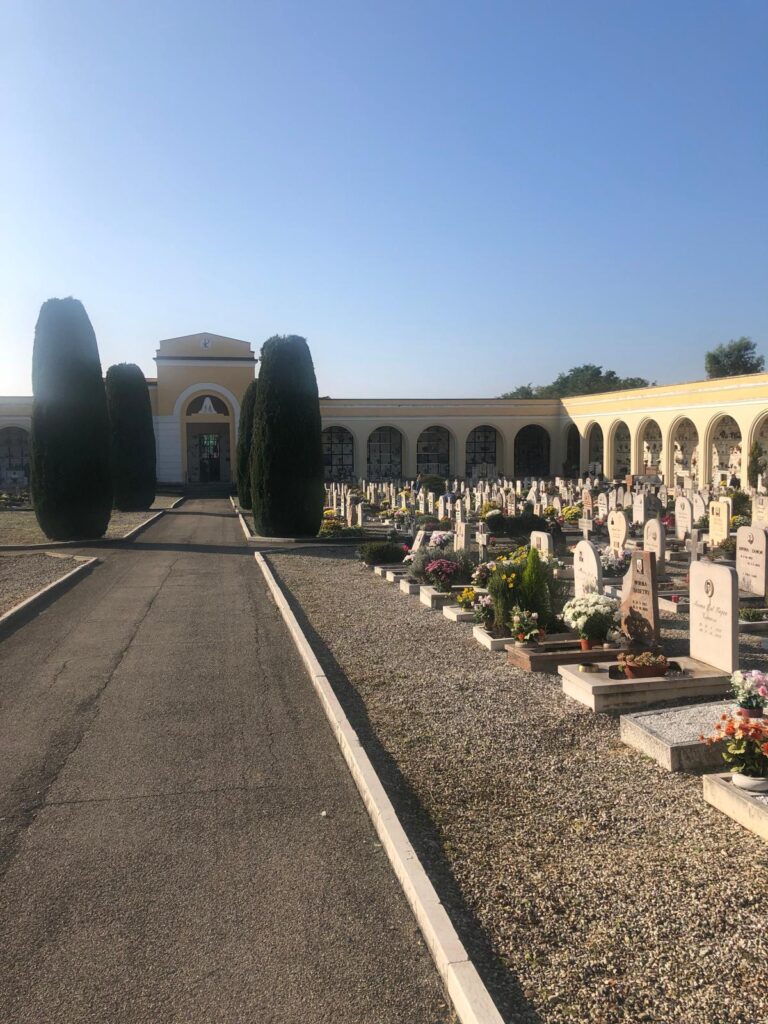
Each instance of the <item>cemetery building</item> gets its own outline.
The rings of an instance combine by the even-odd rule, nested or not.
[[[410,478],[428,473],[474,480],[502,475],[512,479],[579,474],[591,469],[616,478],[627,474],[661,476],[667,483],[682,482],[693,486],[745,477],[747,452],[755,439],[768,456],[768,372],[744,376],[660,386],[562,399],[322,399],[323,443],[327,480]],[[149,379],[156,435],[158,480],[167,484],[204,486],[232,483],[241,399],[258,370],[257,360],[250,342],[207,333],[162,340],[156,352],[156,377]],[[0,397],[0,486],[24,486],[28,480],[32,397]],[[504,378],[498,388],[513,386],[515,381]]]

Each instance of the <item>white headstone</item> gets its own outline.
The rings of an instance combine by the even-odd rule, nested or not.
[[[709,509],[709,532],[710,544],[714,546],[718,545],[728,538],[730,531],[729,504],[721,499],[721,500],[710,502]]]
[[[623,551],[626,545],[628,534],[628,523],[627,518],[624,512],[616,509],[609,512],[607,522],[609,538],[609,546],[612,551]]]
[[[543,559],[548,560],[554,556],[554,550],[553,537],[549,532],[543,531],[533,531],[530,536],[530,544],[531,548],[535,548]]]
[[[736,570],[741,591],[756,596],[764,597],[767,591],[768,577],[768,535],[765,528],[753,525],[751,526],[738,527],[736,539]]]
[[[582,540],[574,547],[574,592],[576,597],[581,597],[590,592],[602,593],[603,586],[602,581],[602,566],[599,554],[595,546],[590,541]]]
[[[733,673],[738,667],[738,581],[735,569],[705,561],[700,561],[690,565],[690,656],[725,673]]]
[[[675,535],[678,540],[684,540],[686,536],[690,534],[693,524],[693,509],[691,501],[687,497],[681,496],[675,499]]]
[[[661,579],[665,574],[666,544],[665,527],[656,517],[647,521],[644,528],[643,543],[644,550],[651,552],[655,555],[657,576]]]

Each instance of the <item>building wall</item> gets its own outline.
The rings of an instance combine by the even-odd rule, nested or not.
[[[474,428],[488,425],[497,431],[497,471],[513,478],[516,474],[515,443],[522,429],[535,424],[549,434],[549,475],[561,474],[566,456],[569,430],[578,430],[579,469],[584,472],[591,461],[600,461],[607,476],[622,468],[637,474],[655,464],[669,483],[682,471],[684,461],[695,469],[700,485],[711,480],[713,467],[745,477],[741,468],[753,439],[758,439],[768,456],[768,373],[556,400],[454,399],[323,399],[320,403],[323,427],[340,426],[351,432],[354,445],[354,472],[359,477],[366,477],[368,439],[378,427],[394,427],[402,436],[402,475],[415,477],[418,439],[424,429],[438,425],[448,430],[451,475],[465,476],[467,439]],[[206,393],[220,397],[228,407],[229,451],[234,454],[242,395],[255,374],[256,361],[249,342],[206,333],[161,341],[156,355],[157,378],[149,382],[154,418],[160,482],[182,483],[188,478],[187,409],[195,397]],[[32,399],[0,397],[0,425],[30,428]]]

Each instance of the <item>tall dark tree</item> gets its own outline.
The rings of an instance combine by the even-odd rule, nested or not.
[[[250,467],[254,409],[258,385],[258,377],[248,385],[244,394],[241,406],[236,454],[236,467],[238,500],[241,508],[248,509],[252,508]]]
[[[566,397],[648,387],[650,382],[645,378],[635,377],[620,378],[614,370],[604,371],[601,366],[594,364],[583,364],[560,374],[551,384],[534,386],[530,384],[522,385],[512,391],[502,394],[500,398],[509,399],[549,398]]]
[[[737,340],[730,340],[727,345],[720,345],[705,354],[705,369],[709,379],[756,373],[764,371],[765,361],[763,356],[757,354],[755,342],[748,337],[743,336]]]
[[[109,421],[97,342],[92,325],[81,302],[71,298],[51,299],[43,304],[36,326],[32,361],[33,405],[31,440],[31,484],[36,517],[43,531],[51,540],[63,540],[100,537],[105,533],[112,509],[112,488],[109,460]]]
[[[316,378],[309,348],[304,338],[292,335],[285,337],[275,336],[263,344],[261,356],[261,366],[254,410],[251,456],[251,482],[253,517],[256,533],[267,536],[315,536],[322,520],[324,493],[320,411]]]
[[[140,368],[134,364],[123,363],[110,366],[105,377],[107,404],[110,425],[110,460],[115,508],[126,511],[149,509],[155,499],[156,487],[156,448],[150,396],[146,380]]]

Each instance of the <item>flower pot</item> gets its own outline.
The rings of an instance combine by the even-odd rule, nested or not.
[[[588,639],[582,638],[580,640],[580,646],[582,651],[590,651],[592,648],[592,641]]]
[[[625,662],[624,667],[626,676],[631,679],[662,677],[666,675],[668,668],[668,664],[656,665],[632,665]]]
[[[732,773],[731,780],[736,787],[749,792],[763,792],[768,791],[768,777],[757,777],[747,776],[742,773]]]
[[[739,706],[738,713],[743,717],[751,719],[758,719],[764,717],[764,707],[747,707]]]

